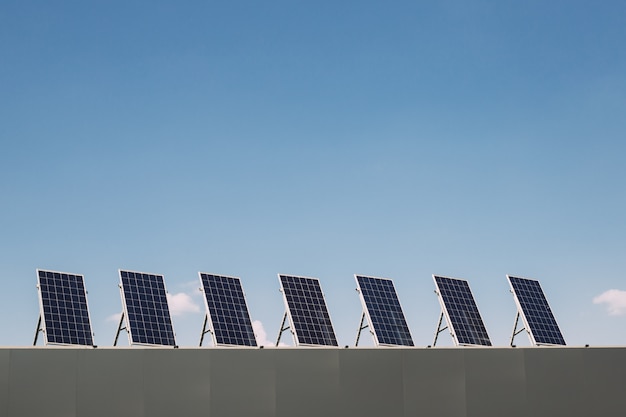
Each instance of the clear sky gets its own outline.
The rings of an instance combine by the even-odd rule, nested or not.
[[[110,1],[2,1],[0,9],[0,345],[31,345],[38,316],[35,268],[81,273],[85,276],[97,345],[112,345],[120,307],[118,268],[163,274],[174,303],[174,325],[180,346],[196,346],[205,310],[198,292],[198,271],[241,276],[253,320],[260,322],[269,339],[275,339],[284,309],[276,273],[319,277],[340,344],[353,344],[361,308],[355,289],[354,273],[393,278],[416,345],[430,345],[439,312],[431,273],[468,279],[494,345],[507,345],[516,311],[505,274],[540,279],[568,344],[626,345],[626,4],[622,1],[414,1],[218,2]]]

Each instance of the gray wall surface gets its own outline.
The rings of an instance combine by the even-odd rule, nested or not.
[[[35,347],[31,348],[0,348],[0,416],[87,416],[91,417],[192,416],[374,416],[378,417],[409,416],[483,417],[494,416],[626,416],[626,348],[371,348],[331,349],[325,348],[239,349],[217,348],[178,349],[148,348],[103,348],[91,349]]]

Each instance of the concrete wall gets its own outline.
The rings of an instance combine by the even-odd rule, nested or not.
[[[91,417],[190,416],[372,416],[381,417],[404,416],[498,416],[601,416],[626,415],[626,348],[465,348],[293,349],[165,349],[109,348],[85,349],[40,347],[36,348],[0,348],[0,416],[87,416]]]

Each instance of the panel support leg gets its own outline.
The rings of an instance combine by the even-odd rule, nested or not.
[[[36,345],[38,338],[39,332],[42,331],[41,325],[42,321],[42,317],[40,313],[37,326],[35,333],[33,346],[37,346]]]
[[[433,347],[436,346],[437,341],[440,333],[448,328],[448,326],[441,328],[441,327],[443,320],[444,315],[443,310],[440,314],[436,330],[434,336],[433,344],[432,345]]]
[[[288,330],[291,327],[289,326],[285,327],[285,324],[287,320],[287,312],[285,312],[283,316],[283,317],[278,335],[275,346],[278,346],[280,342],[280,340],[284,331]]]
[[[362,313],[358,330],[355,343],[355,347],[358,346],[362,330],[369,327],[369,325],[368,324],[364,325],[365,317],[365,312],[362,312]]]
[[[205,334],[210,332],[212,333],[210,329],[208,330],[207,331],[208,315],[205,315],[204,321],[203,325],[200,339],[199,346],[202,346],[203,341]]]
[[[514,324],[512,334],[510,341],[510,344],[511,348],[514,344],[513,345],[514,340],[517,335],[525,330],[526,330],[525,327],[520,328],[522,329],[517,330],[518,325],[520,316],[519,310],[516,315]]]
[[[124,322],[124,312],[122,312],[120,318],[120,320],[115,338],[113,346],[116,346],[117,344],[120,332],[124,330],[127,330],[126,327],[122,327]]]

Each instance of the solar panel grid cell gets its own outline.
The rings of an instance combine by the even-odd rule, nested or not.
[[[200,273],[202,283],[208,308],[209,317],[211,321],[216,343],[220,345],[251,346],[257,346],[245,298],[239,278]]]
[[[463,280],[434,276],[435,281],[446,312],[449,319],[449,323],[456,338],[458,343],[464,345],[474,345],[491,346],[490,340],[467,281]]]
[[[413,346],[413,342],[392,281],[388,279],[360,276],[357,275],[356,278],[365,308],[369,314],[370,323],[378,344],[387,345]]]
[[[507,276],[521,308],[525,320],[534,339],[536,344],[564,345],[566,344],[560,331],[559,327],[538,281],[529,279]]]
[[[175,340],[163,277],[159,275],[127,271],[120,271],[123,292],[126,306],[127,316],[132,343],[151,345],[175,346]]]
[[[63,273],[51,271],[37,270],[40,297],[47,343],[71,345],[93,345],[93,339],[89,317],[84,280],[82,275]]]
[[[291,320],[298,344],[311,345],[337,346],[337,342],[330,318],[318,279],[310,278],[279,275],[281,285]]]

